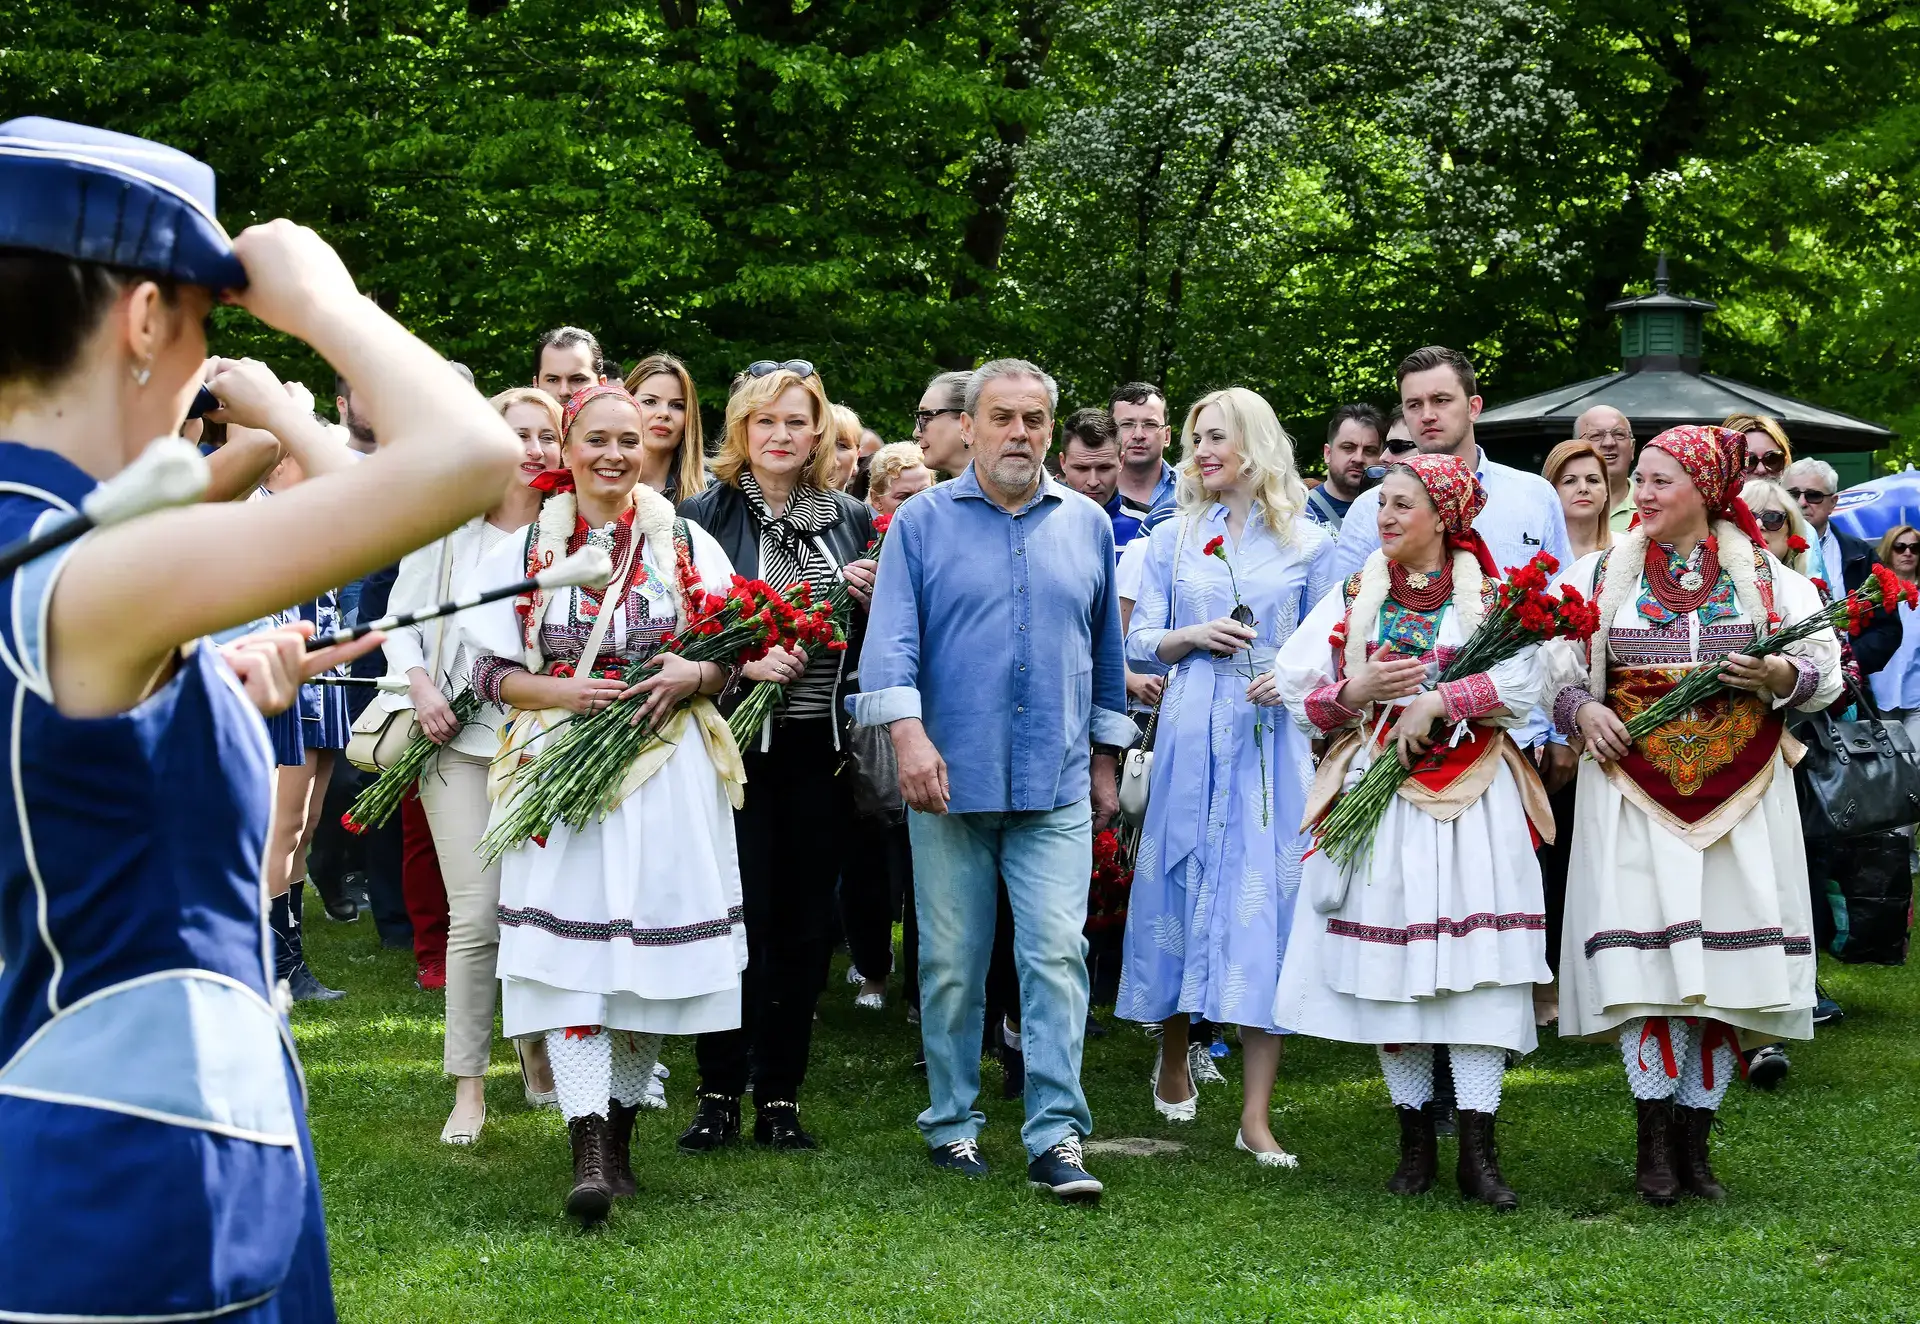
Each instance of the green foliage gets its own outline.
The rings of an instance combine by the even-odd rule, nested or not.
[[[731,373],[754,356],[808,356],[832,391],[897,437],[927,373],[996,352],[1020,352],[1055,367],[1073,403],[1098,399],[1122,377],[1161,379],[1177,401],[1227,381],[1261,388],[1303,435],[1341,399],[1391,396],[1393,363],[1423,342],[1470,348],[1494,402],[1615,367],[1619,353],[1606,302],[1645,289],[1656,251],[1672,254],[1675,288],[1722,303],[1708,327],[1708,367],[1920,432],[1915,198],[1920,192],[1920,37],[1913,0],[1871,6],[1811,0],[1418,0],[1363,6],[1316,0],[629,0],[593,7],[523,0],[0,0],[0,114],[45,113],[157,136],[214,162],[230,226],[283,213],[315,225],[340,246],[367,290],[495,389],[527,379],[531,339],[561,321],[591,326],[624,363],[663,347],[688,358],[712,408]],[[324,369],[231,313],[222,349],[267,354],[318,384]]]

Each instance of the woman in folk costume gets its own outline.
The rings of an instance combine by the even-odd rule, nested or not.
[[[472,584],[509,582],[592,544],[607,548],[616,570],[607,591],[574,588],[480,608],[463,618],[477,695],[517,710],[495,762],[495,823],[513,797],[513,773],[533,756],[540,732],[633,694],[647,694],[646,717],[659,720],[661,735],[628,773],[625,798],[603,819],[581,830],[558,824],[547,839],[522,842],[501,857],[499,975],[503,982],[503,1030],[509,1038],[544,1033],[560,1106],[569,1126],[575,1176],[567,1210],[585,1222],[605,1217],[613,1196],[633,1193],[629,1142],[663,1034],[695,1034],[738,1026],[745,947],[732,818],[743,785],[738,752],[710,702],[729,678],[722,667],[659,651],[701,584],[725,585],[733,574],[727,558],[704,530],[676,519],[670,502],[639,480],[643,448],[640,413],[622,387],[600,385],[575,394],[566,407],[561,472],[534,525],[482,557]],[[643,661],[655,669],[631,687],[612,675]]]
[[[1230,387],[1199,400],[1188,416],[1179,488],[1181,515],[1154,532],[1126,647],[1132,670],[1171,676],[1160,708],[1151,798],[1135,863],[1117,1008],[1121,1017],[1164,1025],[1153,1077],[1153,1106],[1171,1121],[1193,1120],[1198,1100],[1188,1065],[1188,1016],[1240,1025],[1246,1081],[1238,1146],[1269,1167],[1296,1165],[1272,1134],[1268,1110],[1282,1048],[1272,1007],[1308,839],[1300,824],[1313,762],[1307,736],[1282,713],[1270,668],[1274,652],[1332,587],[1333,538],[1300,515],[1306,497],[1294,467],[1291,442],[1268,403],[1251,391]],[[1239,602],[1251,610],[1251,624],[1232,616]]]
[[[346,377],[383,440],[380,453],[263,502],[196,503],[104,527],[26,563],[0,582],[0,707],[11,755],[0,769],[8,811],[0,825],[0,1320],[189,1320],[321,1324],[336,1318],[304,1088],[285,1018],[289,990],[276,980],[264,878],[273,756],[262,714],[286,710],[301,681],[379,641],[306,653],[300,626],[217,646],[207,637],[316,596],[446,532],[493,502],[513,463],[511,435],[471,386],[358,291],[337,256],[315,233],[279,219],[230,239],[213,215],[214,172],[159,142],[28,117],[0,126],[0,545],[42,532],[103,491],[155,438],[176,436],[204,375],[206,318],[223,298],[312,347]]]
[[[1649,1203],[1670,1204],[1681,1191],[1714,1200],[1725,1194],[1709,1166],[1707,1136],[1742,1046],[1811,1036],[1815,970],[1805,852],[1790,766],[1800,748],[1782,726],[1788,709],[1820,710],[1841,692],[1838,641],[1826,630],[1763,660],[1738,653],[1756,636],[1821,610],[1816,587],[1766,552],[1762,533],[1738,495],[1745,442],[1737,431],[1679,426],[1650,440],[1635,467],[1636,526],[1607,551],[1582,558],[1561,577],[1598,602],[1601,625],[1588,644],[1550,643],[1555,723],[1594,757],[1581,761],[1560,975],[1563,1035],[1618,1039],[1638,1111],[1637,1190]],[[1623,724],[1697,667],[1717,667],[1730,687],[1630,746]]]
[[[1272,1019],[1296,1032],[1376,1046],[1401,1127],[1401,1160],[1387,1187],[1398,1195],[1429,1190],[1437,1169],[1431,1099],[1433,1045],[1449,1045],[1459,1111],[1458,1185],[1462,1194],[1506,1211],[1518,1205],[1498,1166],[1493,1130],[1508,1052],[1528,1053],[1536,1046],[1533,985],[1550,979],[1544,953],[1544,903],[1534,844],[1553,833],[1550,808],[1533,768],[1505,733],[1541,701],[1545,682],[1537,648],[1529,647],[1485,673],[1436,685],[1439,669],[1468,641],[1494,599],[1497,568],[1472,522],[1487,499],[1470,467],[1456,457],[1423,455],[1392,465],[1382,485],[1378,522],[1382,545],[1339,593],[1329,594],[1281,651],[1274,668],[1282,699],[1308,730],[1335,742],[1323,759],[1308,801],[1306,822],[1314,824],[1378,756],[1422,762],[1387,808],[1369,852],[1348,869],[1319,852],[1308,855]],[[1447,724],[1437,742],[1427,733],[1440,720]]]

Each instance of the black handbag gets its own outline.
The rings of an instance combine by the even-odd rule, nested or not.
[[[1847,913],[1847,937],[1835,954],[1843,962],[1900,965],[1906,961],[1913,896],[1913,881],[1909,863],[1912,840],[1903,833],[1890,832],[1853,840],[1832,861]]]
[[[897,758],[887,726],[868,726],[855,723],[848,719],[842,731],[843,770],[850,778],[851,796],[856,817],[891,826],[906,822],[906,807],[899,788]]]
[[[1814,714],[1794,731],[1808,748],[1796,770],[1804,828],[1811,838],[1850,838],[1920,823],[1920,755],[1902,722],[1881,717],[1869,699],[1849,677],[1848,682],[1863,718],[1841,721],[1826,712]]]

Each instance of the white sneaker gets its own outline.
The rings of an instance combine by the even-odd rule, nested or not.
[[[663,1080],[657,1073],[650,1076],[645,1090],[639,1104],[642,1108],[650,1110],[666,1110],[668,1106]]]
[[[854,999],[854,1005],[858,1008],[870,1010],[884,1010],[885,1000],[884,993],[861,993]]]
[[[1190,1074],[1195,1085],[1206,1084],[1226,1084],[1226,1079],[1219,1069],[1206,1044],[1192,1043],[1188,1050],[1188,1061]]]
[[[856,966],[850,963],[846,971],[845,981],[848,985],[857,986],[865,981]]]

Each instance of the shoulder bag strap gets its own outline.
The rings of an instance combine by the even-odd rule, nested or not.
[[[1174,628],[1177,617],[1177,587],[1184,547],[1190,523],[1189,518],[1184,513],[1180,517],[1179,534],[1176,541],[1176,550],[1169,579],[1168,608],[1165,628],[1169,630]],[[1160,707],[1156,703],[1139,746],[1143,750],[1151,750],[1154,746]],[[1168,675],[1170,682],[1172,671],[1170,667]],[[1162,702],[1166,692],[1162,689]]]
[[[602,599],[601,607],[586,642],[575,675],[586,676],[591,672],[614,615],[624,609],[630,572],[645,536],[635,526],[631,532],[628,551],[609,582]]]
[[[455,534],[449,533],[442,541],[440,561],[436,579],[438,594],[436,601],[444,602],[452,598],[450,582],[452,563],[452,540]],[[435,643],[429,673],[431,683],[437,687],[441,680],[441,668],[449,623],[449,618],[443,616],[434,622],[436,630]]]

